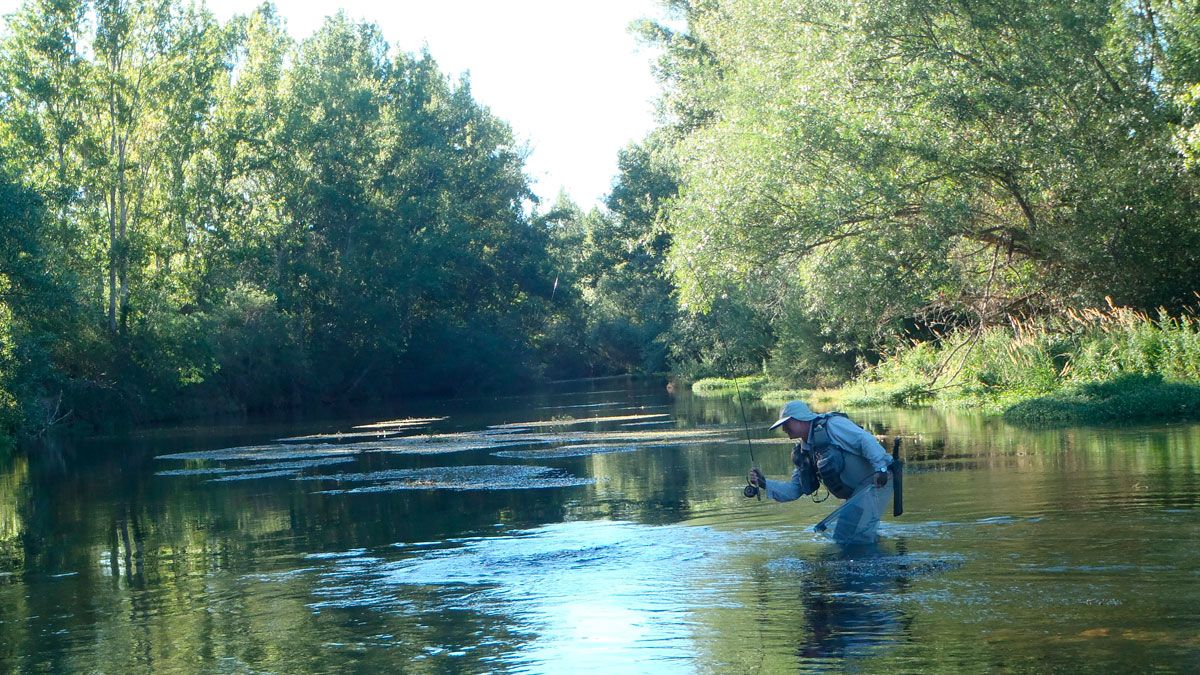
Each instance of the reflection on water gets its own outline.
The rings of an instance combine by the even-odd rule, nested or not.
[[[704,528],[669,527],[659,528],[619,522],[589,521],[558,524],[495,536],[454,541],[444,548],[397,546],[396,561],[364,554],[341,556],[317,576],[314,609],[321,612],[378,606],[394,613],[420,615],[454,612],[489,615],[520,638],[499,656],[501,663],[520,664],[580,663],[597,670],[633,667],[659,655],[669,658],[692,651],[690,610],[711,601],[714,594],[704,588],[709,572],[729,548],[730,536]]]
[[[884,521],[878,547],[839,549],[808,529],[836,506],[805,501],[780,505],[740,497],[749,458],[743,442],[728,442],[741,428],[740,411],[728,401],[669,395],[660,383],[613,380],[565,385],[530,397],[397,408],[324,422],[171,431],[59,447],[0,465],[0,671],[533,671],[573,669],[705,672],[1074,670],[1083,662],[1096,671],[1200,669],[1200,609],[1198,425],[1026,431],[978,416],[902,410],[858,411],[852,416],[876,433],[906,437],[906,516]],[[756,426],[756,457],[770,476],[790,473],[788,446]],[[417,418],[421,424],[394,425],[400,436],[365,441],[337,430]],[[752,423],[773,420],[774,409],[748,405]],[[607,419],[556,429],[554,417]],[[629,420],[652,410],[672,417]],[[523,419],[522,429],[486,429]]]
[[[4,583],[23,567],[24,550],[20,540],[25,526],[17,506],[26,500],[25,490],[28,479],[28,461],[23,458],[12,459],[7,471],[0,473],[0,584]]]
[[[770,567],[773,573],[788,575],[799,580],[799,599],[803,607],[804,629],[797,634],[798,654],[805,664],[830,663],[831,667],[841,660],[862,658],[870,655],[874,649],[900,639],[905,629],[906,617],[892,600],[903,591],[911,568],[933,569],[941,566],[938,561],[910,562],[906,556],[890,555],[880,551],[877,545],[861,545],[849,547],[836,546],[810,560],[782,559]]]

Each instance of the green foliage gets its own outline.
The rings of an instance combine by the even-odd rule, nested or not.
[[[1160,86],[1169,94],[1179,116],[1175,123],[1176,144],[1190,169],[1195,170],[1200,160],[1200,4],[1193,0],[1185,0],[1154,7],[1158,16],[1142,20],[1154,20],[1162,36],[1148,43],[1148,55],[1152,58],[1161,78]]]
[[[1191,414],[1191,397],[1200,378],[1200,326],[1190,314],[1175,318],[1162,313],[1157,320],[1127,308],[1112,308],[1106,311],[1088,310],[1057,321],[1015,323],[1014,327],[955,332],[938,343],[921,342],[893,353],[846,388],[843,399],[850,405],[902,405],[926,403],[949,407],[967,407],[1005,413],[1028,423],[1057,420],[1087,422],[1126,418],[1149,419],[1161,413],[1168,419],[1181,419]],[[1149,405],[1147,415],[1133,414],[1133,400],[1145,403],[1156,394],[1163,394],[1163,401]]]
[[[1143,314],[1123,309],[1116,309],[1106,313],[1096,312],[1086,313],[1077,320],[1082,323],[1090,338],[1080,344],[1078,352],[1071,360],[1069,374],[1072,379],[1082,380],[1102,379],[1123,374],[1158,374],[1168,379],[1200,381],[1200,325],[1194,316],[1171,317],[1163,312],[1156,321]]]
[[[8,347],[0,367],[4,428],[47,418],[61,405],[95,424],[110,417],[163,418],[204,410],[261,409],[299,403],[436,391],[511,387],[541,376],[551,355],[570,353],[569,317],[556,307],[550,233],[525,215],[531,199],[520,148],[507,125],[472,98],[469,81],[450,81],[427,54],[392,53],[376,27],[335,14],[309,39],[294,45],[273,7],[267,4],[222,26],[204,9],[173,1],[29,0],[14,16],[0,45],[0,152],[13,163],[0,186],[29,196],[3,200],[5,253],[30,252],[6,261],[0,279],[29,305],[6,301],[0,333]],[[611,305],[635,317],[671,317],[667,281],[653,273],[665,242],[649,238],[633,256],[638,281],[617,274],[599,285]],[[629,189],[613,193],[623,227],[655,209],[639,182],[659,188],[663,175],[631,155]],[[660,330],[652,326],[636,331],[632,341],[652,345]],[[585,366],[563,360],[562,375],[585,374]],[[668,299],[660,308],[638,294]],[[38,218],[27,218],[25,203],[35,204]],[[651,273],[659,286],[642,290]]]
[[[1044,315],[1064,306],[1096,306],[1107,296],[1132,307],[1178,309],[1191,300],[1196,283],[1191,252],[1200,246],[1195,179],[1182,172],[1173,89],[1161,85],[1177,80],[1195,82],[1194,2],[1171,7],[1159,20],[1143,4],[1010,1],[990,4],[731,0],[681,3],[687,31],[645,26],[642,32],[663,47],[664,105],[671,111],[680,189],[667,214],[674,243],[668,260],[684,308],[707,311],[733,287],[773,286],[778,293],[757,292],[779,344],[773,372],[796,381],[835,376],[853,362],[956,327],[1001,325],[1009,317]],[[829,354],[826,366],[804,361],[803,355]]]
[[[37,433],[66,416],[68,409],[63,406],[61,387],[69,384],[69,374],[56,367],[58,359],[70,349],[57,338],[78,328],[78,315],[70,294],[73,279],[56,255],[57,234],[49,224],[44,203],[34,192],[17,182],[5,165],[0,164],[0,438],[21,433]],[[86,343],[87,331],[78,333],[78,343]]]
[[[1123,423],[1193,421],[1200,420],[1200,385],[1176,382],[1167,382],[1159,375],[1130,375],[1121,376],[1107,381],[1078,384],[1051,395],[1020,402],[1008,408],[1004,414],[1005,420],[1018,425],[1033,427],[1096,423]]]
[[[704,378],[691,383],[691,390],[698,395],[705,395],[726,396],[741,391],[744,395],[759,398],[768,384],[768,378],[760,375],[752,375],[738,378]]]
[[[594,209],[586,213],[563,197],[540,219],[550,236],[550,261],[558,283],[559,304],[578,319],[565,321],[575,335],[565,343],[578,346],[573,357],[593,375],[627,372],[653,373],[666,371],[670,334],[676,315],[672,284],[662,271],[663,259],[670,240],[660,223],[659,215],[665,201],[675,194],[673,169],[660,155],[660,141],[653,137],[624,149],[619,156],[619,173],[604,209]]]
[[[1146,4],[880,2],[671,0],[684,29],[643,23],[637,30],[660,46],[666,126],[620,153],[619,172],[604,207],[583,211],[565,199],[542,211],[529,191],[520,148],[508,126],[473,99],[469,81],[446,77],[429,55],[392,51],[376,27],[335,14],[310,38],[294,44],[271,4],[221,24],[206,10],[174,0],[27,0],[0,36],[0,245],[0,431],[36,433],[66,416],[93,424],[126,410],[145,420],[200,410],[256,410],[300,403],[519,386],[539,378],[671,370],[691,378],[763,372],[774,387],[827,387],[876,362],[849,392],[859,402],[1002,406],[1072,384],[1131,372],[1189,381],[1200,377],[1194,317],[1180,314],[1195,288],[1193,252],[1200,246],[1194,161],[1199,43],[1192,1],[1153,10]],[[1080,315],[1072,327],[1048,318],[1063,307],[1097,307],[1106,296],[1135,309],[1167,308],[1161,318]]]
[[[769,318],[763,310],[763,304],[742,289],[730,288],[727,292],[714,299],[706,312],[681,311],[672,330],[671,340],[672,360],[675,372],[686,379],[696,379],[748,372],[761,372],[770,352],[773,335]]]
[[[782,302],[782,314],[773,324],[775,340],[770,349],[766,370],[772,380],[782,383],[804,383],[816,387],[832,386],[847,381],[854,372],[856,348],[863,346],[848,343],[838,339],[833,328],[824,327],[807,312],[804,294],[794,291],[786,296]]]

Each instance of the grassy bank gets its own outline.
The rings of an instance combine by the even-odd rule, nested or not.
[[[739,390],[745,397],[759,399],[770,405],[781,405],[788,401],[798,399],[827,406],[843,405],[845,390],[839,389],[805,389],[787,388],[772,382],[764,375],[753,375],[737,378],[704,378],[691,383],[691,389],[696,395],[718,397],[735,396]]]
[[[1069,313],[1058,319],[955,332],[936,342],[917,343],[891,354],[839,390],[780,390],[761,378],[748,378],[758,396],[771,403],[800,398],[847,407],[932,405],[947,408],[968,408],[1005,416],[1008,421],[1021,425],[1078,424],[1130,421],[1200,421],[1200,323],[1194,315],[1151,317],[1122,307]],[[704,392],[721,392],[715,381]]]
[[[1124,422],[1168,422],[1200,420],[1200,385],[1195,383],[1167,382],[1157,375],[1125,375],[1108,381],[1085,383],[1066,387],[1062,391],[1016,403],[1004,411],[1005,420],[1023,426],[1032,426]]]
[[[753,375],[744,377],[730,378],[703,378],[692,383],[691,388],[694,393],[704,396],[718,396],[733,395],[739,391],[744,395],[748,396],[761,397],[768,387],[768,378],[763,375]]]

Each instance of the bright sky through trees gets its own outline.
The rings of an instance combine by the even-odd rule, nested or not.
[[[626,28],[635,19],[662,16],[656,0],[607,0],[598,3],[579,0],[464,0],[375,2],[367,0],[337,0],[326,4],[281,0],[275,3],[294,37],[301,39],[313,33],[327,15],[342,7],[350,18],[378,23],[388,41],[406,51],[418,51],[425,45],[444,71],[451,73],[470,72],[474,97],[512,125],[518,138],[527,141],[531,151],[526,167],[540,196],[552,202],[561,187],[584,206],[605,195],[616,172],[617,151],[630,141],[639,139],[653,127],[653,99],[658,88],[650,71],[651,50],[641,46]],[[251,10],[256,3],[243,0],[207,0],[206,4],[221,21]],[[20,5],[20,0],[0,0],[0,14],[8,15]]]

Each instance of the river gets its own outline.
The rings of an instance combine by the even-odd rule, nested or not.
[[[885,521],[879,546],[845,551],[809,530],[838,500],[777,504],[741,496],[749,455],[738,409],[729,399],[700,399],[657,380],[610,379],[553,385],[534,395],[495,399],[412,402],[319,419],[179,427],[64,444],[0,461],[0,672],[556,672],[581,670],[635,672],[1197,672],[1200,668],[1200,425],[1022,430],[970,413],[891,409],[851,411],[852,418],[877,434],[905,437],[906,514]],[[789,443],[765,430],[775,410],[748,405],[756,457],[769,477],[789,474]]]

